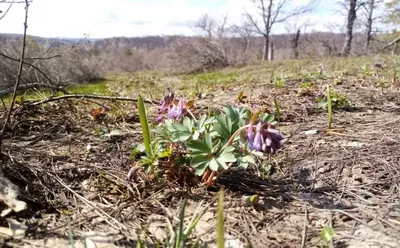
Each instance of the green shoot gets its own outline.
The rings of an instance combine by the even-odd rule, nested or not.
[[[332,104],[331,97],[330,86],[328,83],[327,87],[326,92],[328,108],[328,129],[331,129],[332,123]]]
[[[281,115],[280,109],[276,96],[274,99],[275,110],[278,123],[280,123],[280,119]]]
[[[153,153],[152,151],[151,144],[151,139],[148,121],[146,108],[143,100],[141,96],[139,94],[138,101],[138,107],[139,115],[142,131],[144,142],[145,150],[147,154],[147,155],[151,157]]]
[[[217,229],[217,247],[219,248],[223,248],[225,247],[224,240],[224,214],[223,216],[224,208],[224,191],[222,187],[219,192],[218,203],[218,210]]]

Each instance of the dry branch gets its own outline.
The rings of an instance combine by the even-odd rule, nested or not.
[[[400,42],[400,37],[399,37],[394,40],[390,42],[382,48],[381,49],[380,51],[382,51],[393,45],[398,42]]]
[[[18,87],[20,83],[22,72],[24,61],[25,52],[26,44],[27,23],[28,15],[29,4],[28,0],[25,0],[25,15],[24,28],[23,39],[20,58],[18,72],[16,81],[12,97],[12,100],[10,108],[8,110],[4,124],[0,134],[0,154],[1,152],[1,148],[3,135],[7,127],[15,101],[18,88]]]
[[[103,100],[120,101],[126,101],[137,102],[138,100],[137,98],[119,97],[110,96],[98,95],[78,94],[67,94],[69,95],[65,95],[54,97],[52,97],[42,100],[29,103],[31,106],[38,105],[55,101],[63,100],[68,99],[99,99]],[[158,104],[158,102],[147,99],[144,99],[144,102],[147,103],[154,104]]]

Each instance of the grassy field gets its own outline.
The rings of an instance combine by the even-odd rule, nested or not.
[[[26,245],[23,247],[70,247],[72,240],[76,247],[84,247],[82,241],[102,247],[158,247],[164,247],[171,237],[178,234],[180,223],[186,228],[199,207],[201,215],[191,234],[185,247],[190,247],[198,241],[199,247],[216,247],[218,194],[221,187],[225,188],[224,209],[225,241],[233,247],[400,247],[400,211],[398,207],[400,176],[400,108],[399,87],[400,57],[392,56],[375,57],[333,58],[270,62],[194,75],[176,75],[159,72],[142,72],[109,76],[106,81],[72,87],[68,91],[72,93],[115,95],[134,98],[140,96],[157,102],[165,94],[167,86],[171,86],[176,94],[195,101],[193,115],[211,114],[228,105],[277,115],[276,102],[279,106],[279,123],[275,126],[284,134],[283,147],[276,155],[255,156],[255,163],[244,170],[233,167],[217,174],[216,182],[207,187],[197,182],[188,186],[180,178],[156,177],[139,168],[134,177],[128,176],[136,160],[131,157],[131,152],[143,139],[136,103],[132,102],[74,99],[33,106],[20,106],[13,116],[11,126],[3,143],[7,163],[3,173],[21,189],[20,199],[28,203],[28,210],[8,216],[28,226],[24,238],[2,239],[9,245]],[[333,127],[328,129],[327,101],[321,94],[328,84],[332,85]],[[100,105],[108,109],[103,121],[94,121],[90,113]],[[49,96],[49,92],[28,92],[24,99],[37,100]],[[146,104],[150,121],[156,117],[156,104]],[[183,198],[187,200],[184,214],[180,213]],[[191,176],[186,166],[182,166],[185,178]],[[384,64],[383,70],[373,67],[376,62]],[[118,136],[109,134],[116,129]],[[139,237],[143,244],[138,244]]]

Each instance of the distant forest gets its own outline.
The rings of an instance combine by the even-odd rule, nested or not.
[[[47,58],[57,55],[54,59],[35,60],[34,65],[42,69],[48,78],[27,67],[21,85],[38,84],[64,85],[78,82],[98,80],[107,73],[122,72],[132,72],[142,70],[159,70],[171,72],[184,72],[188,73],[210,71],[228,66],[238,66],[252,63],[263,58],[263,37],[253,36],[212,38],[208,37],[164,36],[132,37],[133,38],[120,37],[101,39],[63,39],[45,38],[29,36],[27,40],[26,58]],[[345,38],[345,34],[316,32],[301,34],[298,41],[298,58],[339,56]],[[273,60],[282,60],[294,58],[293,40],[296,34],[283,34],[281,35],[271,35]],[[0,76],[2,80],[0,86],[0,94],[11,87],[14,81],[18,62],[0,58]],[[0,34],[1,49],[0,54],[16,58],[18,57],[22,35]],[[396,36],[392,34],[373,37],[369,53],[376,53]],[[363,55],[363,46],[365,38],[363,34],[355,33],[351,52],[353,56]]]

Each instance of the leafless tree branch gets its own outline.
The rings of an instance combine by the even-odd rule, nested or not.
[[[1,13],[3,13],[3,14],[4,15],[0,16],[0,21],[4,18],[11,8],[14,2],[13,0],[10,4],[9,2],[9,5],[5,12],[4,13],[1,11],[0,12]]]
[[[29,4],[28,0],[25,0],[25,17],[24,26],[23,39],[19,64],[18,72],[14,89],[13,93],[12,98],[11,104],[8,110],[5,121],[4,122],[3,127],[0,134],[0,153],[1,155],[2,142],[3,136],[8,124],[15,102],[18,87],[20,83],[22,72],[24,61],[25,52],[26,46],[26,36],[28,25],[27,26]]]

